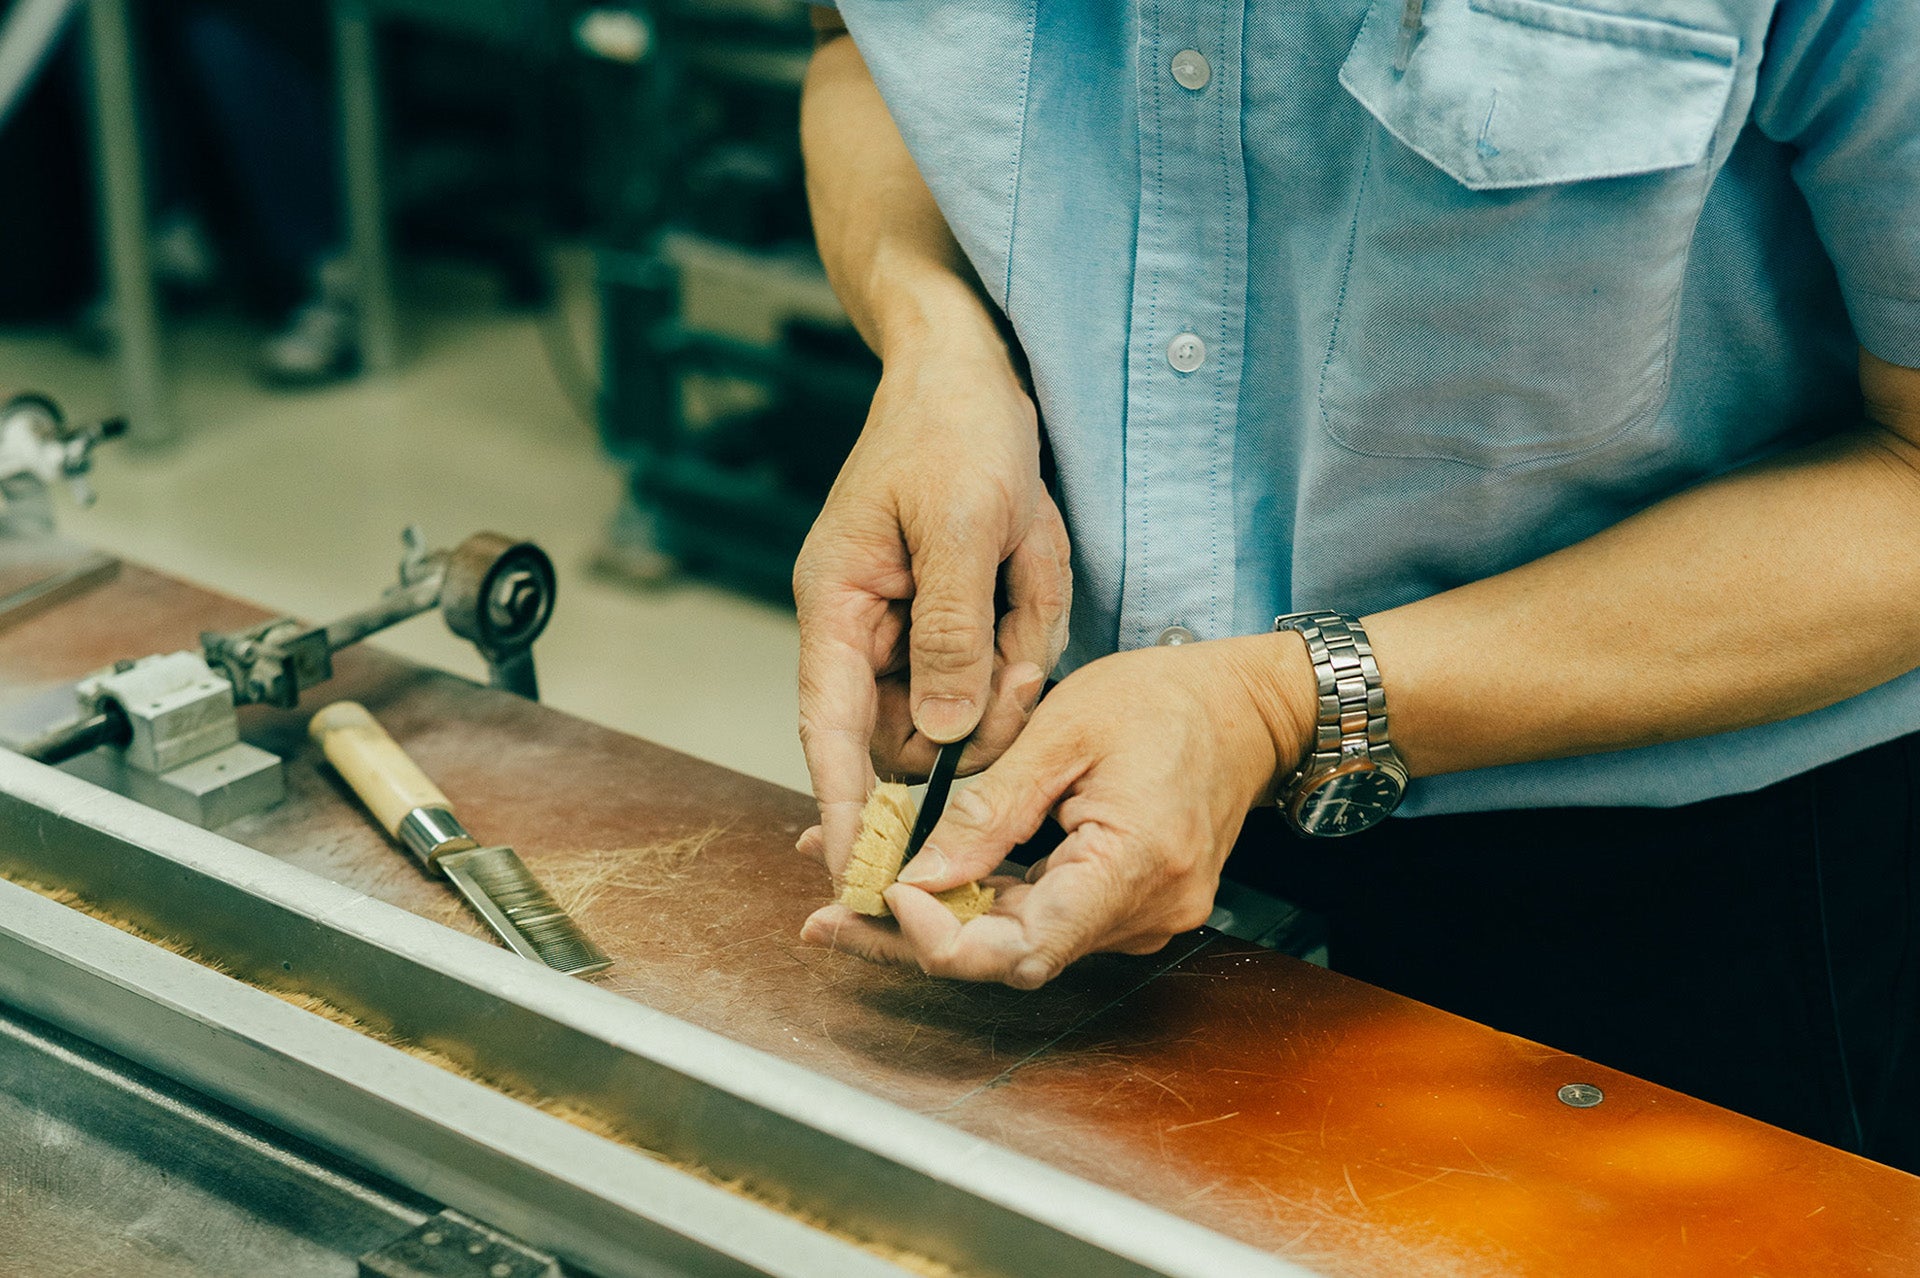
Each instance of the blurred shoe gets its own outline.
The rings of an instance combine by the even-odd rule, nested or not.
[[[271,385],[287,389],[314,387],[354,376],[360,369],[356,308],[350,301],[322,296],[300,306],[282,329],[263,342],[258,355],[258,370],[262,380]]]

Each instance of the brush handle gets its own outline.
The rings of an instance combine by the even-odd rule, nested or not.
[[[308,731],[328,760],[391,836],[399,837],[401,824],[410,812],[421,807],[452,813],[448,799],[360,703],[340,700],[313,714]]]

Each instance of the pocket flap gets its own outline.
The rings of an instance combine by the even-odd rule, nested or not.
[[[1395,72],[1401,0],[1376,0],[1338,77],[1345,88],[1396,138],[1470,189],[1495,189],[1649,173],[1703,161],[1730,100],[1740,44],[1737,37],[1654,19],[1609,14],[1541,0],[1426,0],[1423,29],[1404,73]]]

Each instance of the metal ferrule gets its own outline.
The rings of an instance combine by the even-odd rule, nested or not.
[[[416,807],[408,812],[399,825],[396,835],[400,842],[425,865],[432,868],[440,856],[448,852],[473,848],[478,844],[461,823],[447,809],[435,807]]]

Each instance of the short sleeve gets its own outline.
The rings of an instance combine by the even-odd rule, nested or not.
[[[1886,361],[1920,367],[1920,37],[1920,0],[1781,0],[1759,71],[1752,119],[1764,134],[1797,150],[1792,171],[1836,268],[1856,335],[1861,344]]]

